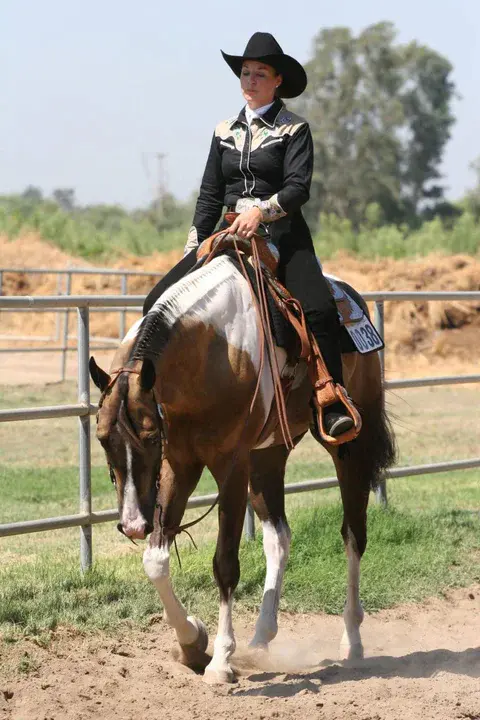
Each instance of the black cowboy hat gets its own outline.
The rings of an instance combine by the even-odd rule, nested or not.
[[[242,56],[229,55],[221,50],[224,59],[236,75],[240,78],[243,61],[248,60],[255,60],[271,66],[278,72],[282,74],[283,80],[277,92],[279,97],[292,98],[299,96],[305,89],[307,84],[307,77],[304,69],[300,63],[292,57],[285,54],[271,33],[256,32],[249,40]]]

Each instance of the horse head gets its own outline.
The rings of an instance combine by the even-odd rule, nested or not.
[[[108,373],[101,369],[92,357],[89,364],[91,378],[102,394],[97,415],[97,437],[104,449],[112,480],[116,489],[120,522],[117,527],[123,534],[132,539],[142,539],[153,530],[153,517],[155,508],[157,487],[163,450],[163,424],[155,396],[156,371],[153,362],[147,358],[130,365]]]

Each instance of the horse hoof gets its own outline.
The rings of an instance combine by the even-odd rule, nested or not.
[[[202,621],[195,618],[194,622],[198,629],[198,635],[196,640],[190,644],[180,644],[180,648],[175,648],[173,652],[174,659],[186,666],[196,671],[203,671],[211,661],[211,657],[206,652],[208,645],[208,632],[206,627]]]
[[[362,643],[358,643],[351,645],[341,645],[340,652],[342,661],[356,661],[364,659],[364,651]]]
[[[220,684],[227,684],[234,683],[236,680],[235,674],[228,664],[227,666],[217,669],[208,667],[205,669],[204,678],[203,678],[206,683],[211,685]]]
[[[254,637],[249,644],[249,649],[255,652],[268,653],[269,647],[268,642],[257,639]]]
[[[195,646],[198,650],[202,652],[206,652],[208,645],[209,638],[207,629],[205,625],[200,619],[194,618],[188,618],[194,622],[198,630],[198,635],[196,641],[187,647]]]

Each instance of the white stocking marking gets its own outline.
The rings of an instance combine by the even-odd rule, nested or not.
[[[235,651],[236,645],[233,628],[232,618],[233,594],[228,601],[222,600],[220,604],[218,630],[216,638],[214,642],[214,650],[213,657],[206,669],[206,675],[211,674],[218,673],[221,680],[225,682],[232,673],[229,663],[229,659]]]
[[[199,631],[194,617],[187,616],[186,610],[173,591],[169,575],[169,552],[168,541],[164,540],[160,547],[147,547],[144,553],[143,560],[145,572],[156,588],[164,607],[164,616],[167,623],[175,630],[179,643],[186,645],[194,643],[197,639]]]
[[[277,619],[278,610],[285,568],[289,553],[291,534],[287,525],[282,520],[276,526],[270,521],[264,521],[263,526],[263,544],[267,567],[263,598],[259,617],[256,624],[256,631],[251,646],[266,646],[276,635],[278,630]]]
[[[348,533],[348,540],[346,546],[348,569],[348,578],[347,597],[343,615],[344,619],[345,627],[341,642],[341,652],[343,658],[363,657],[363,648],[360,633],[360,626],[363,620],[364,614],[359,595],[360,569],[360,558],[354,537],[349,528]]]

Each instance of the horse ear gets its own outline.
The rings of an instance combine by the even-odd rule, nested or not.
[[[144,358],[140,374],[140,382],[141,386],[144,391],[150,391],[153,387],[155,383],[156,379],[156,374],[154,364],[150,358]]]
[[[103,392],[104,392],[110,382],[111,378],[109,374],[99,367],[96,363],[93,356],[90,357],[89,364],[90,376],[95,385]]]

